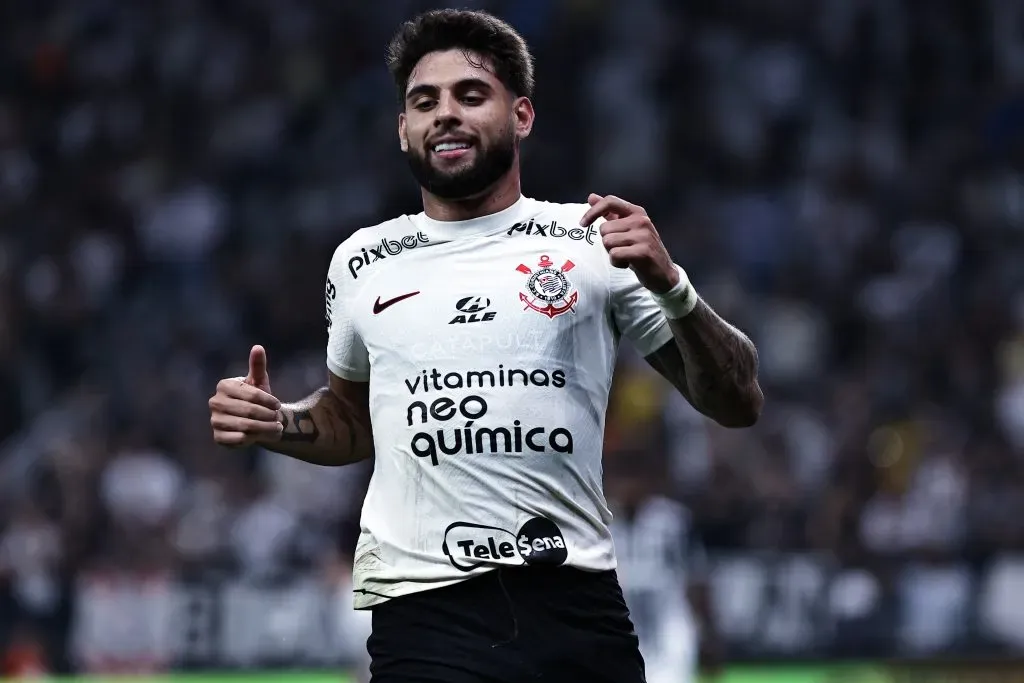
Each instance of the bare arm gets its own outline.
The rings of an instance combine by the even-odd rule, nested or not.
[[[756,423],[763,406],[763,395],[757,381],[758,358],[755,347],[747,337],[725,321],[697,296],[683,270],[675,265],[646,211],[641,207],[616,197],[591,194],[588,198],[589,207],[579,224],[589,226],[600,217],[607,219],[599,229],[612,267],[633,270],[637,282],[658,298],[663,310],[677,309],[678,315],[668,317],[675,343],[667,344],[647,357],[648,362],[674,385],[700,412],[727,427],[747,427]]]
[[[353,382],[331,375],[329,384],[298,403],[283,404],[272,395],[265,367],[266,363],[262,347],[253,347],[249,376],[224,379],[218,383],[216,392],[209,401],[214,439],[219,444],[234,448],[256,445],[311,463],[329,466],[346,465],[372,457],[373,446],[368,403],[368,382]]]
[[[677,388],[698,411],[726,427],[747,427],[756,423],[763,407],[764,397],[757,380],[758,358],[755,346],[744,334],[720,317],[702,299],[698,301],[692,312],[680,319],[668,319],[674,339],[647,357],[647,362]]]
[[[330,373],[329,384],[301,401],[282,405],[278,413],[283,429],[278,440],[263,444],[267,449],[314,464],[329,466],[347,465],[373,457],[372,432],[369,415],[369,383],[345,380]]]

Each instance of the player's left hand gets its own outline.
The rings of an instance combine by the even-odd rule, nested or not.
[[[587,199],[590,206],[579,223],[586,228],[601,216],[607,220],[600,226],[600,234],[613,266],[620,268],[631,268],[642,285],[656,294],[665,294],[679,282],[679,275],[668,252],[645,209],[612,195],[602,196],[591,193]]]

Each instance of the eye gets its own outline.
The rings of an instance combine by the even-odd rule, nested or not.
[[[461,99],[463,103],[469,106],[477,106],[483,103],[484,99],[482,96],[474,94],[464,95]]]
[[[434,101],[429,99],[423,99],[425,100],[420,100],[414,103],[413,108],[418,111],[427,111],[434,106]]]

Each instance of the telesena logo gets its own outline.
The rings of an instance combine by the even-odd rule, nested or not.
[[[516,533],[501,528],[465,522],[455,522],[448,526],[445,532],[442,550],[455,568],[467,572],[484,565],[501,565],[508,566],[541,565],[557,566],[565,563],[568,557],[568,548],[563,534],[554,522],[544,517],[534,517],[523,524]]]
[[[350,258],[348,266],[353,279],[357,279],[359,271],[364,267],[391,256],[395,256],[403,252],[429,242],[429,238],[420,231],[414,235],[406,235],[397,240],[383,239],[379,244],[369,248],[363,248],[360,253]]]

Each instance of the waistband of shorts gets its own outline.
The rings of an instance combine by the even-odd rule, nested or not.
[[[617,576],[615,570],[588,571],[568,566],[528,566],[524,567],[498,567],[481,576],[472,578],[451,588],[458,590],[461,585],[463,590],[471,591],[475,589],[487,590],[499,583],[508,589],[528,589],[537,594],[558,594],[570,589],[576,590],[609,586],[617,586]]]

